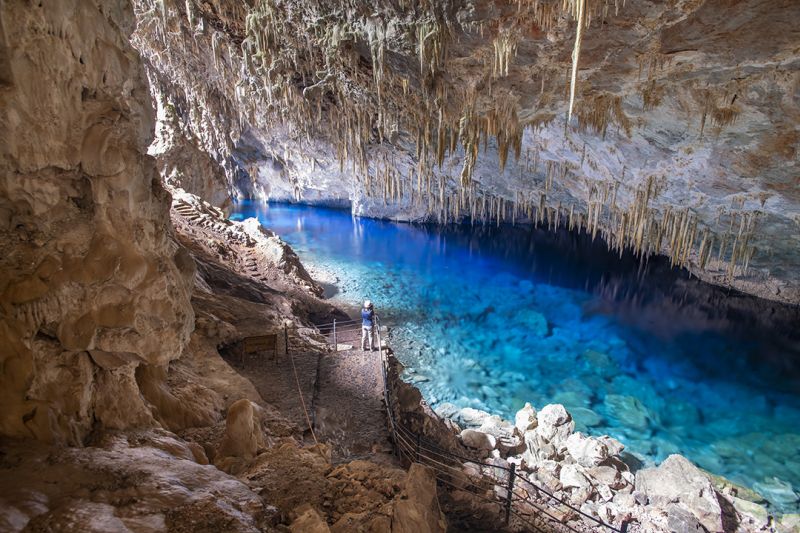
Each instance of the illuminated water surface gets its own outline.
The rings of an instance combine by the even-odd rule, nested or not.
[[[417,384],[433,407],[447,402],[486,410],[510,418],[527,400],[539,409],[548,403],[563,403],[572,414],[580,431],[615,436],[646,465],[680,452],[705,469],[758,490],[784,512],[797,512],[800,486],[800,343],[796,329],[800,319],[797,310],[734,294],[698,282],[656,260],[643,264],[632,257],[608,253],[604,244],[567,232],[552,233],[528,228],[451,226],[443,228],[353,218],[344,210],[244,202],[236,206],[232,219],[255,217],[292,245],[306,265],[321,265],[338,278],[331,299],[350,310],[365,298],[373,299],[384,322],[393,325],[392,347],[408,368],[405,378]]]

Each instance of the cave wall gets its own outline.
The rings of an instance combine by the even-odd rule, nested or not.
[[[800,302],[796,265],[800,263],[800,203],[796,156],[800,147],[800,63],[795,52],[800,5],[790,0],[623,2],[587,0],[576,77],[573,116],[567,122],[578,0],[415,2],[297,2],[293,0],[255,0],[245,5],[223,0],[135,0],[138,25],[133,41],[162,85],[166,100],[180,102],[189,135],[223,167],[231,196],[349,205],[357,215],[441,222],[474,218],[573,225],[603,236],[612,247],[626,246],[642,253],[662,253],[707,280],[782,301]]]
[[[194,271],[193,261],[172,242],[168,214],[170,198],[161,186],[154,160],[146,153],[153,137],[155,118],[140,57],[128,40],[136,19],[127,1],[74,0],[8,1],[0,3],[0,73],[0,271],[0,435],[74,444],[80,444],[94,427],[124,428],[156,424],[137,386],[135,369],[142,364],[162,365],[179,356],[193,328],[194,318],[189,301]]]

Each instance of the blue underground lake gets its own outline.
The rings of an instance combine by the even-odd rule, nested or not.
[[[675,453],[684,454],[702,468],[758,491],[780,512],[798,512],[800,479],[800,311],[699,282],[657,257],[644,262],[628,254],[612,254],[601,241],[565,231],[552,232],[528,227],[451,225],[442,227],[353,218],[347,210],[242,201],[234,209],[233,220],[255,217],[293,246],[307,266],[336,279],[331,301],[353,312],[364,298],[372,299],[384,323],[392,327],[391,342],[397,356],[407,367],[405,378],[417,385],[434,408],[448,402],[458,407],[475,407],[509,418],[528,401],[538,409],[549,403],[561,403],[573,414],[578,431],[615,436],[646,466]]]

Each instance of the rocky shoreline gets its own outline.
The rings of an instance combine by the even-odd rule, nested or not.
[[[549,404],[538,410],[528,403],[517,412],[513,422],[474,408],[458,408],[450,404],[439,405],[434,412],[427,404],[418,388],[401,380],[402,364],[390,355],[393,369],[390,374],[392,395],[400,417],[411,427],[450,450],[480,459],[487,468],[516,466],[521,475],[588,515],[618,527],[625,522],[630,532],[750,532],[773,531],[790,533],[800,531],[800,514],[772,515],[758,494],[698,468],[682,455],[673,454],[656,467],[642,468],[637,458],[625,452],[624,444],[608,436],[594,437],[575,431],[575,424],[569,412],[561,404]],[[564,522],[573,527],[592,527],[576,513],[568,511],[562,515]],[[481,475],[465,462],[463,469],[466,476]]]

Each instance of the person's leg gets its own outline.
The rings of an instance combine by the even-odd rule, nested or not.
[[[374,350],[375,349],[374,340],[374,326],[369,328],[368,327],[369,335],[369,342],[370,350]]]
[[[362,337],[361,344],[362,350],[366,351],[367,349],[367,341],[372,339],[368,339],[368,337],[371,337],[370,330],[371,332],[370,328],[364,327],[362,325]]]

